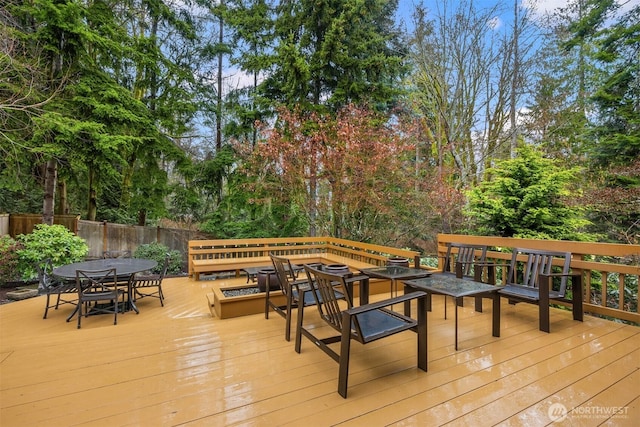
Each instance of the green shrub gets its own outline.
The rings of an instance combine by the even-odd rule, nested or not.
[[[84,240],[74,234],[65,227],[61,225],[55,225],[37,224],[32,233],[25,235],[19,235],[16,240],[24,246],[17,251],[20,258],[20,266],[22,278],[26,280],[37,277],[36,264],[48,258],[50,259],[54,267],[81,261],[85,258],[88,253],[88,246]]]
[[[182,257],[180,252],[176,250],[172,250],[170,251],[168,247],[162,244],[156,243],[152,243],[150,244],[144,244],[139,246],[135,251],[133,256],[136,258],[152,259],[158,262],[158,266],[152,271],[155,273],[160,273],[167,253],[169,254],[169,260],[167,273],[170,274],[182,273]]]
[[[20,279],[20,268],[19,270],[20,260],[18,250],[22,248],[22,245],[6,234],[5,236],[0,236],[0,285],[12,281]]]

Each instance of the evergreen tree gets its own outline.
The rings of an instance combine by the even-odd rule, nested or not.
[[[469,192],[469,214],[475,221],[478,228],[472,231],[476,234],[509,237],[575,240],[584,240],[589,237],[581,232],[588,222],[582,215],[582,211],[576,203],[569,203],[576,193],[572,188],[578,168],[566,169],[559,166],[555,160],[543,158],[540,152],[528,145],[521,145],[516,158],[499,162],[495,167],[487,170],[488,178]]]
[[[275,24],[276,46],[270,61],[269,75],[261,86],[266,97],[289,107],[301,106],[305,111],[323,109],[334,112],[350,103],[358,104],[367,103],[378,109],[386,109],[393,105],[399,94],[400,78],[405,71],[406,50],[403,46],[393,20],[398,1],[376,0],[302,0],[279,2]]]

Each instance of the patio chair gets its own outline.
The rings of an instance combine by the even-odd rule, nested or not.
[[[286,300],[286,304],[280,306],[270,299],[270,286],[266,285],[265,316],[267,320],[270,308],[283,317],[286,323],[285,328],[285,339],[290,342],[292,309],[296,307],[299,302],[302,294],[302,301],[307,304],[316,304],[312,295],[307,292],[312,289],[307,279],[298,279],[288,273],[294,270],[289,259],[270,254],[270,257],[275,270],[275,278],[269,277],[268,280],[274,279],[278,281],[282,292]]]
[[[270,308],[280,315],[285,318],[285,339],[290,342],[292,310],[300,305],[314,305],[316,301],[311,291],[312,286],[306,277],[299,279],[294,279],[294,270],[289,259],[270,254],[271,259],[275,270],[275,274],[279,282],[282,292],[286,300],[286,304],[282,305],[277,305],[269,296],[269,287],[267,286],[265,305],[265,318],[268,319],[268,313]],[[344,298],[343,294],[337,294],[336,298]]]
[[[81,329],[81,320],[83,316],[87,317],[91,314],[98,314],[103,313],[110,314],[114,314],[114,325],[117,325],[117,316],[119,309],[119,305],[118,300],[122,297],[124,301],[125,291],[117,287],[117,279],[116,268],[101,270],[76,270],[76,283],[78,294],[78,302],[77,309],[78,321],[77,328]],[[107,301],[107,304],[97,304],[102,301]]]
[[[131,258],[131,250],[108,250],[103,252],[103,259],[122,259]],[[128,286],[128,283],[131,278],[131,275],[120,275],[117,279],[118,286],[125,287],[123,286]]]
[[[77,306],[77,293],[75,280],[68,280],[56,278],[52,275],[53,265],[50,259],[46,259],[40,263],[36,264],[38,275],[39,284],[38,288],[40,294],[46,295],[46,302],[43,319],[47,319],[48,310],[53,307],[57,310],[60,305],[69,304]],[[51,297],[55,297],[55,303],[51,302]]]
[[[506,285],[498,292],[504,297],[509,298],[509,303],[514,305],[518,302],[527,302],[539,305],[539,330],[550,333],[549,307],[550,300],[558,300],[571,302],[574,320],[583,321],[582,275],[580,273],[570,274],[571,252],[558,252],[515,248],[513,252],[506,279]],[[567,298],[567,285],[570,277],[572,284],[571,300]],[[554,259],[557,263],[554,269]],[[553,281],[556,277],[556,287]]]
[[[339,333],[325,338],[320,338],[314,335],[318,328],[304,328],[304,305],[298,306],[298,312],[295,350],[300,354],[302,337],[306,337],[339,364],[338,392],[343,398],[347,398],[347,389],[351,339],[365,344],[408,330],[417,331],[417,365],[422,371],[427,371],[427,335],[426,292],[418,291],[388,299],[355,307],[352,305],[353,298],[348,294],[349,290],[343,276],[326,273],[305,265],[309,281],[315,281],[316,289],[310,293],[316,297],[316,302],[321,318]],[[387,307],[416,299],[418,304],[417,311],[418,319],[416,320],[389,309]],[[342,301],[336,298],[335,286],[348,295]],[[340,342],[339,354],[328,345]]]
[[[164,306],[164,294],[162,288],[162,282],[166,274],[170,257],[167,253],[160,274],[146,275],[135,275],[131,277],[132,283],[133,300],[134,302],[145,297],[152,297],[160,299],[161,306]]]
[[[482,268],[476,268],[477,263],[479,267],[486,263],[487,245],[476,245],[456,243],[449,243],[444,260],[444,264],[442,272],[446,274],[455,274],[459,277],[472,279],[477,278],[481,278]]]
[[[470,280],[483,281],[482,275],[484,267],[487,266],[487,283],[495,284],[495,269],[492,265],[488,265],[486,260],[487,250],[487,245],[475,245],[451,242],[447,246],[447,252],[444,259],[442,274],[455,274],[456,277]],[[475,298],[475,308],[477,312],[482,312],[482,298]],[[463,306],[463,297],[458,300],[458,306]],[[447,296],[444,296],[445,300],[445,318],[447,317],[446,312],[446,300]]]
[[[108,250],[103,252],[103,258],[106,259],[129,258],[131,258],[131,251],[129,250]]]

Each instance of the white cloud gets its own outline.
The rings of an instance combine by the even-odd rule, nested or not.
[[[538,14],[542,15],[552,12],[560,7],[564,7],[568,4],[568,0],[523,0],[523,5],[527,8],[535,10]]]
[[[553,12],[555,10],[561,7],[565,7],[571,2],[568,0],[522,0],[523,6],[530,9],[535,10],[538,15],[542,15]],[[623,13],[631,9],[635,5],[637,5],[639,0],[616,0],[616,2],[620,7],[619,13]]]
[[[495,16],[497,17],[492,18],[488,23],[489,27],[493,30],[496,30],[502,27],[503,22],[502,21],[500,18],[500,17]]]

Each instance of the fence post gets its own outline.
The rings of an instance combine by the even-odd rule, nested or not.
[[[108,240],[108,236],[107,227],[108,223],[105,219],[103,222],[103,240],[102,244],[103,248],[102,252],[104,253],[105,252],[109,249],[107,248]]]

